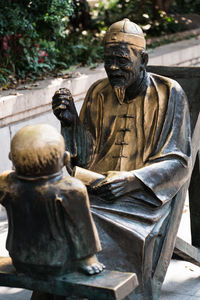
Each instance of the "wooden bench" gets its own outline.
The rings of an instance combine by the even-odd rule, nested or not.
[[[137,276],[133,273],[127,273],[111,271],[106,270],[101,273],[97,275],[89,276],[79,273],[71,273],[58,277],[53,278],[46,280],[35,279],[26,275],[17,273],[13,265],[10,257],[6,258],[0,257],[0,286],[6,286],[10,287],[23,288],[31,290],[35,290],[56,295],[65,296],[75,296],[83,298],[93,299],[98,300],[122,300],[134,290],[138,285]]]

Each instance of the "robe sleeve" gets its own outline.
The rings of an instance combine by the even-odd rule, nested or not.
[[[81,167],[88,168],[91,164],[94,159],[98,142],[98,138],[100,129],[99,123],[100,123],[101,112],[98,95],[93,96],[94,90],[100,81],[97,81],[92,85],[88,91],[82,107],[79,119],[77,119],[73,127],[65,127],[61,125],[61,132],[64,138],[65,142],[66,148],[70,153],[72,158],[72,162],[73,166],[77,165]]]
[[[191,147],[190,126],[190,122],[188,106],[186,96],[179,84],[173,81],[173,85],[169,93],[169,99],[168,106],[159,140],[156,141],[155,150],[149,157],[145,167],[131,172],[149,188],[156,196],[160,205],[165,203],[173,198],[188,179],[191,163]],[[156,206],[158,206],[157,202]]]
[[[86,188],[82,182],[78,180],[73,178],[73,180],[69,178],[59,186],[60,190],[59,195],[56,199],[60,204],[63,209],[61,215],[59,209],[56,213],[56,216],[60,218],[58,223],[62,225],[62,219],[63,217],[64,232],[67,232],[70,236],[70,246],[73,252],[73,256],[77,259],[82,259],[90,256],[95,254],[101,250],[101,246],[97,230],[90,211],[90,205],[88,196]],[[69,190],[69,183],[72,186]]]

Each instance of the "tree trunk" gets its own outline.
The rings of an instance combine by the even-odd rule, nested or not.
[[[175,0],[154,0],[153,3],[154,1],[154,6],[157,11],[161,10],[166,12],[167,14],[172,4],[172,2]]]

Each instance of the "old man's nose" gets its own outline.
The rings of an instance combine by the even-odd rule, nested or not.
[[[119,67],[115,64],[111,64],[110,66],[110,70],[119,70]]]

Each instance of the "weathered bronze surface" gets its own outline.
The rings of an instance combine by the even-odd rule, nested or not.
[[[194,264],[200,267],[200,250],[197,248],[191,245],[185,241],[178,237],[177,237],[175,246],[174,251],[175,255],[176,254],[184,260]]]
[[[45,280],[30,277],[24,274],[17,274],[13,266],[10,258],[0,258],[0,286],[7,286],[30,289],[40,288],[40,292],[34,293],[31,299],[33,300],[37,299],[44,300],[62,300],[66,298],[64,296],[72,295],[82,299],[86,297],[90,299],[105,300],[121,300],[133,290],[137,287],[138,283],[136,274],[111,271],[106,270],[97,276],[88,276],[84,274],[75,272],[56,277],[49,280]]]
[[[38,278],[46,278],[78,270],[87,274],[95,274],[101,272],[104,267],[96,258],[95,253],[101,250],[98,234],[89,209],[89,201],[86,188],[81,181],[71,177],[64,177],[62,173],[62,169],[65,159],[65,147],[63,137],[52,126],[44,124],[23,127],[12,139],[10,157],[15,167],[15,171],[8,171],[0,175],[0,180],[1,204],[4,205],[7,211],[9,223],[9,229],[6,246],[12,259],[14,265],[18,272],[25,273]]]
[[[168,78],[151,73],[146,73],[146,67],[148,56],[145,50],[145,41],[141,29],[135,24],[126,19],[112,25],[105,36],[105,67],[108,77],[93,84],[87,94],[79,118],[75,109],[71,95],[62,90],[53,96],[53,107],[54,113],[61,122],[66,148],[71,154],[71,167],[76,165],[107,176],[102,181],[89,186],[91,207],[92,212],[99,230],[103,251],[100,256],[109,268],[126,271],[136,272],[139,279],[139,286],[129,299],[158,299],[159,292],[170,257],[172,252],[177,229],[176,218],[180,219],[183,202],[179,205],[180,199],[184,199],[185,191],[184,185],[188,180],[191,163],[191,148],[189,110],[185,93],[177,82]],[[168,235],[168,228],[173,231],[172,238]]]
[[[194,136],[193,137],[194,142],[193,143],[192,149],[196,148],[196,153],[194,150],[193,161],[194,167],[192,173],[189,189],[190,209],[191,228],[192,238],[192,245],[200,248],[200,233],[199,229],[200,209],[199,195],[200,195],[200,157],[200,141],[199,137],[200,127],[200,117],[198,121],[200,110],[200,95],[199,91],[200,81],[200,67],[173,67],[149,66],[148,69],[150,72],[154,72],[164,76],[168,76],[178,81],[185,91],[189,101],[189,107],[191,119],[191,130]]]

